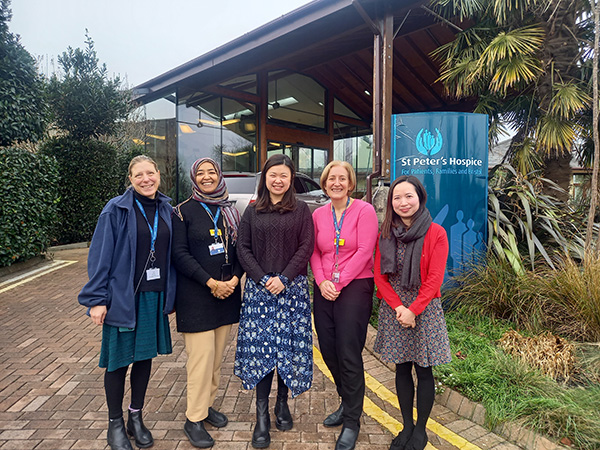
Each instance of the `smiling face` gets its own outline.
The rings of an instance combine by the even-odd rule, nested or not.
[[[420,207],[420,201],[414,185],[406,181],[398,184],[394,187],[392,199],[392,206],[394,210],[398,215],[406,226],[410,227],[413,217]]]
[[[218,186],[219,179],[217,171],[212,163],[208,161],[206,161],[199,166],[197,170],[196,177],[196,183],[201,191],[205,194],[210,194],[214,192]]]
[[[349,194],[350,188],[350,180],[346,168],[339,166],[333,166],[330,170],[327,178],[325,182],[325,187],[327,195],[333,200],[346,200]]]
[[[152,199],[155,198],[157,192],[160,184],[160,173],[154,165],[154,164],[148,161],[142,161],[133,165],[130,170],[129,179],[135,191],[142,195]]]
[[[290,168],[283,164],[273,166],[267,171],[265,179],[266,188],[269,192],[272,204],[275,204],[281,201],[285,193],[290,189],[292,176]]]

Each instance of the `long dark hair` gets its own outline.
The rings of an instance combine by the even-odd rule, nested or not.
[[[266,212],[277,211],[280,213],[296,210],[296,201],[294,185],[295,175],[295,168],[294,164],[290,158],[283,154],[277,154],[270,157],[265,163],[262,170],[257,193],[257,200],[254,206],[258,212]],[[285,193],[281,201],[275,205],[271,202],[270,193],[266,185],[266,176],[269,169],[278,165],[284,165],[290,169],[291,175],[289,188]]]
[[[392,203],[394,190],[397,185],[403,182],[407,182],[413,185],[419,199],[419,210],[415,213],[414,217],[418,217],[425,208],[425,206],[427,199],[427,193],[424,186],[419,179],[411,175],[404,175],[399,177],[392,183],[388,194],[385,218],[381,226],[381,234],[383,238],[389,238],[391,234],[391,229],[399,226],[401,222],[401,218],[394,210]]]

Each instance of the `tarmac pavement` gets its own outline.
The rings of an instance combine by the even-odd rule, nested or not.
[[[87,252],[86,248],[55,251],[53,261],[0,277],[0,449],[34,450],[106,449],[107,410],[103,387],[104,370],[98,367],[101,327],[94,325],[77,302],[77,294],[87,280],[86,264]],[[154,435],[154,450],[193,450],[183,431],[186,403],[185,350],[172,318],[173,354],[155,357],[144,409],[144,421]],[[532,437],[518,429],[514,429],[514,439],[520,447],[482,427],[484,410],[455,393],[447,391],[437,398],[428,426],[429,443],[427,449],[492,449],[497,450],[558,448],[545,439],[526,444]],[[270,450],[333,450],[341,428],[327,428],[322,425],[323,418],[339,406],[338,396],[317,348],[315,348],[314,380],[311,390],[288,402],[295,422],[293,429],[283,433],[272,426]],[[366,348],[364,354],[367,390],[357,450],[387,450],[393,437],[401,428],[401,417],[395,396],[394,372]],[[233,328],[230,343],[226,349],[220,388],[214,406],[228,416],[229,424],[221,429],[206,426],[215,441],[214,450],[252,450],[250,442],[255,419],[255,391],[246,391],[233,373],[236,327]],[[124,409],[128,405],[129,395],[126,391]],[[371,330],[369,341],[375,336]]]

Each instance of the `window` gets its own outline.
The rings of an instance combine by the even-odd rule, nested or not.
[[[313,131],[326,131],[325,106],[326,90],[312,78],[296,73],[282,70],[269,72],[268,79],[268,122],[290,127],[307,129]]]

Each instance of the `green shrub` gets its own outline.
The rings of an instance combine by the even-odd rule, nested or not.
[[[547,330],[573,340],[592,342],[597,342],[600,338],[600,264],[599,260],[585,261],[579,264],[569,256],[564,256],[561,262],[555,256],[555,269],[539,264],[535,270],[524,270],[521,274],[517,274],[509,262],[501,259],[494,253],[488,252],[486,264],[475,267],[457,278],[458,286],[444,293],[445,300],[473,315],[483,315],[512,321],[520,328],[536,334]]]
[[[8,23],[11,18],[10,1],[2,0],[0,4],[0,147],[8,146],[27,141],[35,141],[41,138],[45,129],[46,115],[46,104],[44,98],[44,80],[37,72],[35,60],[19,42],[19,37],[8,30]]]
[[[90,240],[96,225],[100,213],[107,201],[118,194],[119,179],[117,153],[113,145],[93,140],[82,141],[67,137],[60,137],[46,141],[40,151],[55,157],[58,163],[60,175],[60,189],[61,201],[59,205],[59,221],[60,225],[57,236],[58,242],[62,244],[86,241]]]
[[[58,199],[58,171],[56,161],[52,158],[44,155],[34,154],[22,149],[9,147],[0,149],[0,208],[0,267],[5,266],[37,256],[47,249],[51,239],[55,224]]]

